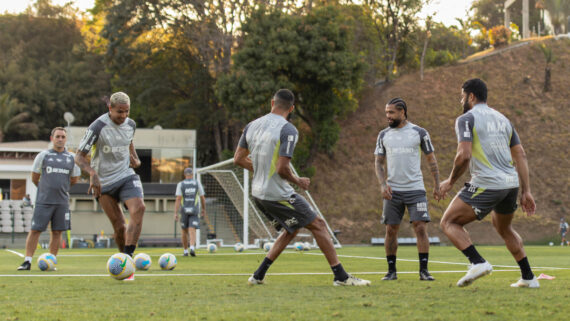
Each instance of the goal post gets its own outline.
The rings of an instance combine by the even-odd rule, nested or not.
[[[279,234],[273,227],[266,217],[255,204],[252,197],[250,186],[251,173],[247,170],[234,165],[232,158],[206,167],[196,169],[196,177],[201,183],[206,193],[207,209],[207,216],[202,220],[198,245],[215,242],[222,246],[232,246],[238,243],[244,244],[246,248],[261,248],[264,242],[275,240]],[[297,193],[304,196],[318,216],[325,221],[327,229],[335,247],[339,248],[341,245],[312,197],[308,191],[297,189]],[[311,233],[307,230],[299,233],[293,241],[309,242],[316,247],[316,243]],[[292,172],[297,173],[291,164]]]

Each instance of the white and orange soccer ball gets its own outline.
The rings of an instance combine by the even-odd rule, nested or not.
[[[135,270],[135,264],[132,258],[128,255],[124,253],[117,253],[112,255],[109,259],[107,263],[107,269],[111,277],[112,277],[118,280],[122,280],[127,278],[134,274]]]

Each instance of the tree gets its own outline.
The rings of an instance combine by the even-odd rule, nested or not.
[[[554,33],[557,34],[562,33],[570,15],[570,1],[566,0],[541,0],[544,2],[544,6],[548,12],[551,18],[551,22],[554,28]],[[570,32],[570,30],[566,30],[566,32]]]
[[[551,74],[550,63],[553,62],[553,55],[552,50],[551,48],[546,46],[544,43],[540,43],[538,46],[545,58],[545,77],[544,81],[543,92],[547,92],[551,91]]]
[[[428,16],[426,20],[426,32],[423,49],[422,52],[421,58],[420,77],[422,81],[424,77],[424,64],[425,56],[427,49],[428,43],[431,36],[431,31],[432,17]]]
[[[23,136],[37,138],[39,132],[39,128],[37,124],[31,121],[31,116],[29,112],[22,111],[24,106],[15,99],[10,98],[10,96],[6,93],[0,96],[0,142],[3,142],[6,135],[11,135],[16,137]]]
[[[289,88],[297,95],[295,114],[308,130],[305,137],[296,151],[296,165],[303,169],[309,169],[317,150],[332,154],[339,132],[338,118],[357,108],[356,95],[359,91],[365,66],[357,55],[351,51],[351,30],[342,9],[331,6],[317,6],[305,16],[290,16],[276,10],[259,9],[243,26],[243,43],[234,57],[234,65],[230,74],[219,79],[217,83],[217,95],[234,117],[246,122],[269,111],[269,101],[273,93],[280,88]]]

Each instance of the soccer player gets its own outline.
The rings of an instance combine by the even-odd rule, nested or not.
[[[195,252],[196,238],[196,229],[200,229],[200,217],[198,217],[199,206],[198,205],[198,199],[200,199],[201,207],[200,216],[204,217],[206,213],[206,207],[205,194],[201,183],[193,178],[193,172],[192,168],[185,168],[184,173],[185,179],[177,184],[174,219],[178,221],[179,213],[181,214],[180,221],[182,232],[181,238],[184,251],[184,256],[188,256],[189,253],[192,257],[196,256]],[[190,245],[190,252],[187,251]]]
[[[416,236],[419,259],[419,272],[420,280],[427,281],[434,281],[433,276],[428,272],[429,242],[427,231],[427,224],[430,220],[427,203],[427,199],[421,169],[421,159],[420,150],[426,155],[434,180],[434,197],[439,201],[439,173],[433,145],[426,130],[408,121],[406,102],[400,98],[394,98],[384,107],[389,127],[381,131],[378,136],[375,152],[375,169],[383,199],[383,207],[382,222],[386,225],[385,248],[388,265],[388,272],[381,280],[397,280],[396,258],[398,243],[397,236],[406,207]],[[387,162],[387,176],[384,167],[385,159]]]
[[[523,211],[530,215],[534,214],[536,207],[530,188],[529,171],[525,152],[515,129],[508,119],[501,113],[487,105],[487,86],[481,79],[469,79],[462,85],[461,100],[464,114],[458,117],[455,124],[455,129],[458,140],[458,145],[452,171],[447,179],[440,184],[440,192],[443,198],[454,184],[469,167],[472,180],[462,188],[451,202],[444,214],[440,224],[444,232],[452,242],[470,261],[471,265],[466,275],[457,282],[457,286],[462,287],[470,285],[475,280],[492,272],[492,265],[481,256],[474,246],[464,226],[475,220],[481,220],[491,212],[493,225],[505,242],[507,248],[520,266],[522,278],[510,286],[538,288],[539,283],[532,271],[524,249],[522,240],[511,224],[517,205],[517,197],[520,185],[521,193],[520,202]]]
[[[334,274],[333,286],[353,285],[358,286],[369,285],[370,281],[360,279],[350,275],[346,272],[339,261],[333,244],[326,228],[326,224],[322,218],[318,217],[307,201],[290,186],[289,182],[295,184],[304,189],[308,189],[310,182],[309,178],[294,175],[289,165],[298,139],[298,132],[294,125],[287,121],[287,116],[294,110],[294,95],[289,89],[279,89],[271,101],[271,112],[251,122],[245,127],[234,156],[234,163],[253,172],[252,193],[256,204],[272,223],[275,228],[281,232],[273,246],[256,271],[248,280],[249,285],[263,284],[266,272],[270,266],[278,257],[302,227],[309,229],[326,258]]]
[[[567,222],[565,222],[564,218],[561,218],[560,220],[559,231],[561,238],[561,243],[560,245],[562,246],[566,244],[568,244],[565,237],[569,226]]]
[[[90,175],[90,185],[87,192],[93,194],[110,220],[114,230],[114,239],[120,251],[132,256],[141,232],[145,207],[143,199],[143,190],[140,178],[132,169],[139,167],[141,163],[136,152],[133,142],[136,125],[134,121],[128,117],[130,109],[130,98],[124,92],[117,92],[110,96],[108,106],[109,112],[101,116],[90,125],[80,143],[75,160],[81,169]],[[130,219],[127,227],[125,227],[125,218],[118,202],[124,202],[130,214]],[[91,163],[87,159],[87,153],[91,153]]]
[[[70,186],[76,183],[81,173],[80,169],[74,162],[74,154],[66,150],[67,133],[63,127],[57,127],[52,130],[50,138],[54,148],[39,153],[34,160],[32,167],[32,182],[38,187],[35,210],[33,214],[32,225],[26,240],[26,254],[24,263],[19,266],[17,270],[30,270],[32,258],[38,243],[40,234],[46,230],[47,226],[51,221],[51,231],[49,248],[50,253],[57,256],[61,240],[62,231],[70,229],[69,194]]]

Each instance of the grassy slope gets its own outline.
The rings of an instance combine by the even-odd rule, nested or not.
[[[365,94],[361,101],[359,110],[341,122],[342,131],[333,159],[321,154],[315,160],[317,172],[313,179],[312,193],[333,228],[342,230],[340,241],[350,243],[369,242],[371,236],[381,236],[384,230],[379,221],[381,202],[373,167],[373,152],[378,132],[387,126],[384,114],[385,103],[391,98],[401,96],[407,101],[409,108],[409,120],[429,131],[436,149],[441,176],[446,178],[451,169],[456,147],[456,140],[453,127],[455,119],[461,112],[460,99],[460,87],[466,79],[476,77],[484,79],[489,87],[489,105],[504,113],[514,124],[526,150],[531,171],[532,190],[538,205],[537,216],[528,218],[517,212],[515,226],[524,239],[537,241],[555,237],[558,219],[565,214],[569,200],[570,164],[566,155],[569,144],[570,78],[570,40],[548,40],[544,43],[552,49],[556,60],[552,65],[552,92],[542,94],[545,62],[544,56],[535,43],[512,50],[474,62],[428,70],[422,82],[418,73],[402,76],[387,88]],[[500,239],[492,229],[488,217],[483,224],[472,224],[469,228],[476,243],[500,243]],[[429,233],[445,238],[438,225],[439,220],[450,199],[438,204],[428,194],[432,219]],[[422,165],[427,190],[432,191],[433,181],[423,158]],[[404,223],[400,236],[412,236],[412,231]],[[530,82],[523,81],[528,75]],[[457,184],[455,190],[462,184]]]

